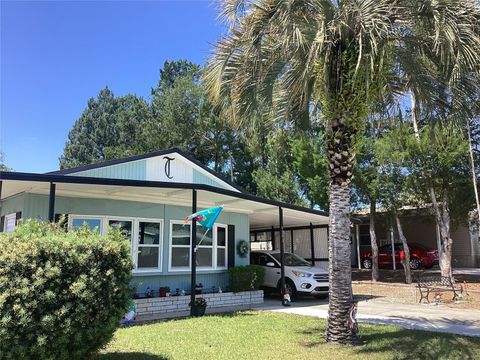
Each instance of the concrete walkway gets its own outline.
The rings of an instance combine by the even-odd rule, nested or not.
[[[357,318],[359,322],[371,323],[398,326],[402,328],[443,332],[472,336],[480,336],[480,310],[464,309],[454,309],[441,305],[437,306],[433,304],[394,304],[377,300],[359,301]],[[283,307],[280,303],[280,299],[272,299],[266,298],[264,304],[255,307],[254,309],[297,314],[322,318],[327,318],[328,310],[328,301],[324,300],[308,299],[302,299],[294,303],[289,307]]]

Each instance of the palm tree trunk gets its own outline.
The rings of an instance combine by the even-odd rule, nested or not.
[[[407,240],[403,232],[403,228],[399,217],[397,212],[394,212],[394,216],[397,227],[398,232],[403,246],[403,250],[405,257],[403,260],[403,264],[405,275],[405,281],[408,285],[412,283],[412,279],[410,265],[410,255],[409,248],[407,242]]]
[[[375,226],[376,206],[376,202],[373,198],[370,202],[370,209],[369,230],[371,243],[372,255],[372,281],[376,283],[379,279],[378,255],[378,246],[376,236]]]
[[[328,342],[332,342],[350,344],[359,341],[354,327],[350,318],[353,303],[353,298],[351,282],[351,259],[350,232],[350,185],[333,183],[330,184],[330,209],[329,232],[329,300],[328,325],[326,338]]]

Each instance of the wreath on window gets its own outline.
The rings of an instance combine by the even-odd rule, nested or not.
[[[242,240],[237,243],[237,254],[242,258],[247,256],[248,254],[249,248],[248,243],[244,240]]]

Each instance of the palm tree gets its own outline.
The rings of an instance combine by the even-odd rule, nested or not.
[[[239,127],[248,127],[261,103],[263,120],[277,123],[294,122],[306,125],[311,111],[320,109],[326,130],[324,141],[329,165],[330,179],[329,267],[330,283],[329,317],[326,338],[329,342],[354,343],[359,339],[351,319],[353,300],[351,283],[350,244],[350,186],[358,139],[362,133],[371,104],[381,93],[394,92],[402,88],[403,60],[412,66],[412,60],[404,49],[413,48],[418,52],[434,53],[439,60],[434,70],[441,71],[443,63],[456,63],[461,70],[477,68],[479,61],[479,39],[477,33],[479,8],[477,0],[226,0],[220,2],[220,16],[228,26],[228,33],[218,41],[203,77],[214,103],[229,114],[230,121]],[[410,76],[415,75],[415,71],[409,71]]]

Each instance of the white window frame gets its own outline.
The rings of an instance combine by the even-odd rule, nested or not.
[[[168,271],[171,272],[191,271],[192,259],[191,255],[192,235],[192,229],[191,222],[186,222],[179,220],[170,220],[169,235],[169,248]],[[197,271],[203,271],[226,270],[228,267],[228,225],[219,223],[214,225],[212,229],[212,245],[198,245],[198,248],[212,248],[212,267],[197,266]],[[173,245],[173,224],[190,225],[190,241],[189,245]],[[173,247],[184,248],[189,248],[189,266],[175,267],[172,266],[172,251]],[[218,247],[217,231],[218,227],[224,228],[226,237],[225,242],[225,246]],[[225,266],[217,266],[217,249],[219,248],[225,249]]]
[[[228,225],[224,224],[215,224],[214,229],[214,234],[215,252],[214,256],[215,262],[215,269],[227,269],[228,267]],[[218,256],[218,248],[225,249],[225,266],[218,266],[217,256]],[[225,230],[225,246],[219,246],[218,243],[218,228],[224,228]]]
[[[135,256],[134,260],[135,262],[135,268],[134,272],[138,273],[154,271],[161,271],[163,263],[162,261],[163,257],[163,245],[164,223],[164,219],[139,218],[135,218],[135,220],[134,249],[133,249]],[[140,231],[139,222],[146,222],[159,224],[159,244],[144,244],[140,245],[139,242],[139,229]],[[151,248],[159,247],[159,252],[158,267],[142,268],[138,267],[138,247],[153,247]]]
[[[96,219],[100,220],[99,234],[103,236],[107,233],[109,221],[113,220],[124,221],[132,221],[132,232],[130,253],[134,264],[133,274],[134,273],[162,272],[163,260],[162,262],[163,257],[164,219],[128,217],[105,215],[107,216],[75,214],[68,214],[68,228],[73,229],[73,219]],[[151,222],[160,224],[160,230],[159,245],[140,245],[143,247],[159,247],[159,258],[158,267],[146,268],[138,268],[138,267],[139,225],[140,222]]]
[[[178,272],[191,270],[192,259],[191,255],[192,235],[192,229],[191,222],[186,222],[179,220],[170,220],[169,231],[169,253],[168,268],[169,272]],[[188,224],[190,228],[189,234],[190,232],[190,240],[189,245],[173,245],[173,225],[186,225]],[[189,248],[189,263],[188,267],[184,266],[180,267],[179,266],[175,267],[172,266],[172,261],[173,247],[178,248]]]
[[[17,226],[17,221],[16,214],[15,212],[10,214],[5,215],[4,220],[4,225],[3,232],[7,233],[7,229],[8,231],[8,222],[12,220],[13,218],[14,226],[13,224],[13,229],[10,231],[8,233],[12,233],[15,229]]]
[[[92,215],[72,214],[68,214],[68,228],[69,230],[73,229],[73,220],[76,219],[91,219],[100,220],[99,233],[101,235],[105,234],[104,227],[104,218],[106,217],[96,215]]]

